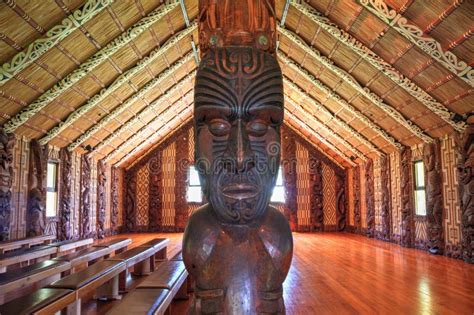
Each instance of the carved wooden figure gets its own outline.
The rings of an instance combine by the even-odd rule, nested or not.
[[[90,236],[91,232],[90,227],[90,211],[91,207],[90,203],[91,175],[91,165],[90,156],[86,154],[81,156],[81,205],[80,207],[81,237],[85,238]]]
[[[72,155],[70,151],[66,148],[62,148],[60,151],[60,162],[61,172],[60,187],[61,185],[60,194],[60,208],[58,238],[62,240],[67,240],[71,238],[71,221],[72,199],[72,193],[71,189],[72,179]]]
[[[412,176],[412,166],[411,149],[405,146],[401,151],[401,168],[400,172],[401,202],[401,245],[407,247],[411,247],[413,244],[414,234],[413,211],[414,213],[412,198],[413,191]]]
[[[310,162],[309,166],[310,170],[310,177],[311,197],[310,201],[311,217],[311,226],[310,231],[323,231],[324,229],[323,197],[322,162],[313,155],[315,154],[310,154]]]
[[[106,166],[103,160],[99,160],[97,166],[98,173],[97,180],[97,237],[100,239],[104,238],[106,233],[105,227],[106,207],[106,181],[107,183],[106,174]]]
[[[29,188],[27,204],[26,223],[26,236],[38,236],[44,234],[46,213],[45,215],[46,187],[45,179],[47,163],[47,148],[41,145],[36,140],[32,140],[30,144],[30,153],[29,174]]]
[[[425,169],[426,191],[426,205],[428,242],[429,252],[433,254],[442,254],[444,246],[443,229],[443,208],[442,185],[441,163],[440,148],[439,140],[434,142],[435,143],[425,144],[423,152],[423,157]]]
[[[116,233],[117,231],[118,224],[119,206],[119,180],[120,172],[118,167],[112,167],[112,173],[111,178],[112,176],[111,191],[111,218],[110,216],[111,224],[111,229],[112,233]]]
[[[460,167],[459,165],[460,179],[461,209],[462,219],[461,217],[462,226],[462,256],[465,262],[474,263],[474,125],[472,122],[464,132],[462,143],[462,159]],[[470,119],[474,118],[472,115]]]
[[[367,237],[375,237],[375,215],[374,192],[374,175],[373,160],[369,158],[366,163],[365,168],[365,178],[366,198],[367,232]]]
[[[388,241],[390,240],[391,232],[391,218],[390,205],[391,201],[390,190],[390,173],[389,160],[388,156],[385,155],[381,157],[380,165],[381,164],[381,217],[381,228],[382,232],[381,235],[381,239]]]
[[[158,231],[162,224],[161,221],[163,208],[162,205],[162,193],[161,189],[162,185],[162,152],[156,152],[155,156],[151,159],[149,163],[150,175],[150,189],[149,193],[150,199],[149,208],[150,206],[149,219],[149,231]]]
[[[11,190],[13,174],[12,161],[13,163],[13,148],[15,144],[15,138],[13,134],[6,133],[1,127],[0,130],[0,241],[5,241],[9,239],[10,233],[11,198],[12,194]]]
[[[336,175],[336,213],[337,223],[336,225],[337,231],[344,231],[346,227],[346,205],[345,180],[344,176]]]
[[[361,233],[361,222],[360,201],[360,170],[361,172],[360,166],[356,166],[354,169],[353,176],[353,183],[354,187],[353,188],[354,210],[354,220],[355,230],[357,233]]]
[[[183,257],[187,269],[195,281],[195,297],[190,310],[190,314],[285,314],[282,285],[291,264],[293,244],[290,227],[284,215],[268,204],[276,180],[280,159],[280,126],[283,121],[283,93],[282,74],[276,58],[270,54],[254,48],[243,47],[211,48],[204,56],[199,67],[195,85],[195,120],[196,166],[199,172],[204,194],[210,202],[194,212],[190,218],[183,238]]]
[[[287,128],[285,128],[284,136],[285,140],[283,145],[282,152],[284,158],[283,169],[285,181],[284,180],[285,194],[285,204],[284,213],[286,217],[290,224],[291,230],[294,231],[298,230],[297,207],[297,192],[296,157],[296,138],[294,133]]]

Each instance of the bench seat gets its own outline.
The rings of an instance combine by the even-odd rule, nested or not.
[[[20,263],[25,262],[43,257],[52,255],[56,254],[57,250],[55,247],[51,247],[48,245],[41,245],[30,248],[21,249],[13,251],[8,252],[0,255],[0,273],[5,272],[8,266]]]
[[[165,238],[157,238],[149,241],[143,244],[138,246],[139,247],[146,247],[153,248],[156,250],[155,259],[162,260],[166,259],[167,257],[167,247],[169,243],[169,239]]]
[[[70,266],[69,262],[63,261],[46,260],[41,262],[20,268],[15,269],[6,273],[0,274],[0,293],[3,294],[26,287],[51,276],[58,275],[65,271],[69,270]]]
[[[152,256],[156,252],[153,247],[135,247],[135,248],[128,250],[117,255],[111,258],[106,259],[112,261],[122,261],[126,263],[127,264],[127,268],[129,268],[133,266],[139,262],[144,260]]]
[[[88,239],[74,240],[69,240],[52,243],[47,246],[49,246],[57,248],[57,253],[59,253],[75,249],[81,247],[87,246],[93,243],[93,239],[91,238],[86,238]]]
[[[182,261],[165,261],[158,266],[157,270],[150,275],[142,282],[138,286],[138,288],[164,288],[170,290],[176,287],[180,287],[182,283],[186,280],[188,274]]]
[[[117,238],[111,240],[93,245],[93,247],[106,247],[110,249],[116,253],[118,253],[118,251],[122,251],[127,248],[130,243],[131,245],[131,239],[127,238]]]
[[[2,253],[13,250],[20,248],[28,248],[35,245],[44,244],[48,243],[56,239],[56,236],[52,235],[43,235],[39,236],[31,237],[21,239],[5,241],[4,242],[0,242],[0,254],[4,254]]]
[[[139,290],[135,290],[129,293],[121,302],[105,314],[110,315],[139,314],[164,314],[166,310],[169,306],[172,300],[172,297],[169,290],[165,289],[141,289]]]
[[[94,260],[99,259],[109,254],[111,250],[105,247],[91,247],[84,249],[68,254],[54,258],[53,260],[58,261],[66,261],[70,262],[72,268],[84,263],[87,263]]]
[[[66,289],[46,288],[42,288],[28,295],[19,298],[0,306],[0,314],[5,315],[41,314],[53,314],[58,311],[59,311],[74,301],[75,295],[73,291]]]

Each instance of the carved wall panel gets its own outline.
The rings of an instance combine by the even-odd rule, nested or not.
[[[188,217],[188,210],[186,197],[188,176],[189,160],[188,162],[189,148],[188,131],[184,129],[184,132],[179,132],[176,139],[175,176],[175,220],[174,225],[178,231],[184,231]]]
[[[12,165],[13,169],[12,186],[11,190],[12,194],[10,208],[11,206],[10,223],[10,239],[26,238],[26,210],[28,195],[28,181],[29,167],[30,147],[29,140],[24,137],[17,137],[12,149],[13,159]]]
[[[311,222],[310,208],[311,202],[310,182],[309,159],[309,153],[307,148],[298,141],[296,141],[296,169],[297,179],[296,183],[297,193],[297,208],[298,230],[301,231],[306,231],[310,230]]]
[[[324,197],[323,192],[322,163],[319,159],[317,159],[316,155],[312,152],[310,155],[310,166],[309,164],[310,177],[311,199],[310,197],[311,202],[310,206],[311,212],[311,231],[324,231],[324,223],[323,200]]]
[[[296,168],[296,140],[292,133],[287,129],[282,129],[282,150],[283,172],[285,192],[285,215],[290,224],[291,230],[295,232],[298,228],[297,209],[297,188],[296,183],[297,179]]]
[[[103,160],[99,160],[97,166],[97,226],[97,237],[100,239],[104,238],[106,234],[105,219],[106,221],[106,186],[107,182],[106,173],[106,166]]]
[[[437,140],[430,144],[425,144],[423,151],[423,158],[425,169],[426,200],[427,228],[428,245],[430,253],[437,254],[442,254],[444,249],[443,222],[443,207],[442,184],[441,162],[440,151],[440,142]]]
[[[163,153],[163,159],[164,163],[162,163],[163,184],[162,197],[163,202],[162,223],[162,231],[174,231],[175,226],[175,198],[176,200],[175,191],[175,182],[176,166],[175,162],[176,156],[176,144],[177,143],[173,142],[164,148]]]
[[[60,191],[59,214],[59,221],[58,238],[62,240],[67,240],[72,238],[71,227],[71,212],[73,211],[72,196],[72,153],[66,148],[62,148],[60,151]]]
[[[8,134],[0,127],[0,241],[4,241],[10,239],[11,207],[12,191],[11,191],[13,180],[13,148],[15,144],[15,136],[12,134]]]
[[[401,176],[400,160],[401,156],[399,151],[390,154],[390,170],[391,197],[391,211],[392,233],[391,239],[397,243],[401,242],[400,241],[401,233],[401,183],[400,174]]]
[[[413,201],[412,197],[413,193],[412,170],[412,163],[411,152],[410,148],[404,148],[401,152],[400,182],[401,194],[401,245],[406,247],[410,247],[413,245],[414,235],[414,223],[413,218],[414,216]]]
[[[90,198],[91,192],[91,160],[89,155],[85,154],[81,156],[81,189],[80,218],[80,236],[84,238],[91,236],[91,221],[90,217],[91,207],[91,202]]]
[[[381,158],[384,156],[380,156],[373,159],[373,167],[374,189],[374,203],[375,231],[375,235],[378,239],[381,233],[381,220],[382,222],[381,213],[382,202],[381,181]]]
[[[345,177],[336,175],[335,187],[336,199],[336,221],[337,219],[336,227],[337,231],[344,231],[346,228],[346,211],[347,207],[346,198],[346,184]]]
[[[361,190],[360,181],[360,166],[358,166],[353,169],[353,189],[354,211],[354,225],[356,233],[361,233],[362,226],[361,225],[360,194],[360,188]]]
[[[347,199],[348,208],[347,215],[347,223],[350,228],[350,230],[353,230],[354,224],[354,183],[353,179],[354,175],[354,168],[351,168],[347,170],[346,182],[347,180],[347,189],[346,193]]]
[[[46,146],[42,146],[35,140],[30,141],[30,148],[29,173],[28,184],[29,188],[27,205],[26,220],[27,223],[26,228],[26,236],[36,236],[44,234],[44,230],[46,226],[45,204],[46,202],[46,183],[45,181],[48,153]]]
[[[460,244],[461,240],[461,214],[460,203],[459,180],[457,167],[460,161],[458,134],[452,134],[441,139],[441,151],[442,173],[443,207],[445,210],[443,225],[445,244],[445,255],[456,258],[461,258],[461,248]]]
[[[470,124],[463,134],[460,149],[461,147],[462,159],[459,167],[460,181],[460,202],[462,216],[461,219],[462,245],[462,256],[463,260],[470,263],[474,263],[474,124]]]
[[[372,159],[368,159],[365,166],[365,175],[366,181],[365,179],[366,203],[367,227],[367,236],[371,237],[375,237],[375,214],[374,191],[374,176],[373,161]]]
[[[135,231],[136,223],[135,219],[136,213],[137,202],[136,201],[136,181],[137,183],[136,173],[132,172],[125,172],[124,195],[124,199],[125,197],[124,204],[124,231],[129,232]]]
[[[361,227],[362,233],[366,233],[367,229],[367,199],[366,194],[367,190],[366,185],[366,162],[365,162],[360,165],[360,201]]]
[[[135,224],[135,231],[143,231],[148,229],[149,221],[149,192],[149,188],[150,174],[148,164],[145,164],[140,167],[136,173],[136,201]]]
[[[111,180],[111,213],[110,217],[111,227],[111,231],[115,234],[118,230],[119,202],[120,204],[119,193],[120,189],[119,185],[120,175],[119,169],[116,167],[112,167]]]
[[[160,150],[153,155],[149,162],[150,176],[150,183],[149,194],[150,198],[149,205],[150,203],[149,220],[149,231],[158,231],[162,224],[162,213],[163,209],[162,194],[163,177],[162,168],[162,155]]]
[[[390,158],[387,156],[382,156],[380,159],[380,170],[381,182],[380,186],[381,194],[381,207],[380,211],[381,221],[381,232],[380,237],[382,240],[389,241],[391,237],[391,198],[390,187],[391,183],[390,178]]]
[[[324,227],[325,231],[331,231],[335,230],[336,224],[336,176],[334,170],[323,163],[322,171],[323,179],[323,190],[324,198],[323,196],[324,222]]]

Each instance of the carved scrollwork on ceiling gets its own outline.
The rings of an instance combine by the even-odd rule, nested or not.
[[[90,72],[105,61],[116,52],[151,26],[152,24],[161,19],[168,13],[175,8],[178,4],[171,4],[169,5],[161,6],[150,13],[109,43],[103,48],[81,64],[78,68],[74,70],[35,100],[35,101],[24,108],[7,122],[5,124],[5,128],[11,132],[15,130],[29,119],[35,115],[72,86],[87,75]],[[194,23],[194,28],[196,27]]]
[[[391,65],[351,35],[342,29],[328,18],[323,15],[310,5],[301,2],[297,0],[290,0],[293,7],[295,8],[330,34],[355,52],[363,59],[380,71],[408,93],[419,101],[458,131],[463,131],[466,127],[465,122],[455,122],[450,119],[452,113],[447,108],[421,88],[421,87],[402,74]]]

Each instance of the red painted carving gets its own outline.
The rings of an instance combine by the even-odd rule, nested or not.
[[[323,231],[324,229],[323,199],[323,191],[322,168],[322,164],[320,160],[316,158],[313,152],[310,155],[310,162],[309,166],[310,174],[311,200],[310,198],[311,220],[311,231]]]
[[[29,182],[29,189],[27,205],[26,222],[26,236],[36,236],[44,234],[46,216],[45,211],[46,193],[45,180],[47,161],[47,150],[46,146],[41,146],[36,140],[32,140],[30,144]]]
[[[87,154],[81,155],[81,194],[80,215],[80,219],[81,225],[80,234],[83,238],[91,236],[90,217],[90,213],[91,207],[90,203],[91,167],[91,163],[90,158]]]
[[[474,263],[474,124],[470,124],[464,132],[462,140],[462,159],[459,167],[460,179],[461,211],[462,216],[461,220],[462,238],[462,256],[465,262]]]
[[[354,207],[354,224],[355,230],[357,233],[361,233],[361,222],[360,201],[360,166],[356,166],[353,170],[353,183],[354,187],[353,191]]]
[[[367,237],[375,237],[375,215],[374,192],[374,174],[373,161],[369,158],[366,163],[365,168],[365,177],[366,199],[366,204],[367,226]]]
[[[211,48],[215,48],[229,46],[247,46],[274,53],[276,46],[276,31],[275,0],[243,0],[239,1],[231,0],[199,0],[199,39],[201,54],[203,55]]]
[[[407,247],[413,246],[414,233],[413,208],[412,193],[413,195],[412,172],[412,168],[411,149],[405,146],[401,151],[401,167],[400,171],[401,191],[401,238],[400,242],[402,246]]]
[[[106,174],[106,166],[103,160],[99,160],[97,166],[97,172],[98,170],[97,179],[97,237],[102,240],[105,236],[106,231],[105,227],[106,205],[106,181],[107,183]]]
[[[344,231],[346,227],[346,204],[345,181],[345,177],[337,175],[336,176],[336,212],[337,226],[336,224],[337,231]]]
[[[391,206],[390,181],[390,176],[389,159],[387,155],[382,156],[380,161],[381,165],[381,227],[381,239],[388,241],[390,240],[391,230],[391,214],[390,210]]]
[[[111,196],[111,229],[112,233],[117,233],[118,231],[118,227],[119,203],[119,182],[120,172],[118,167],[112,167],[112,171]]]
[[[13,161],[13,150],[15,143],[15,136],[10,133],[8,134],[0,127],[0,241],[5,241],[9,239],[10,229],[11,201],[12,194],[11,189],[13,177],[13,169],[12,165]]]
[[[71,185],[72,177],[72,155],[70,151],[66,148],[62,148],[60,151],[60,172],[61,176],[60,181],[60,208],[59,229],[59,233],[58,238],[62,240],[66,240],[71,239],[71,227],[72,195]]]

